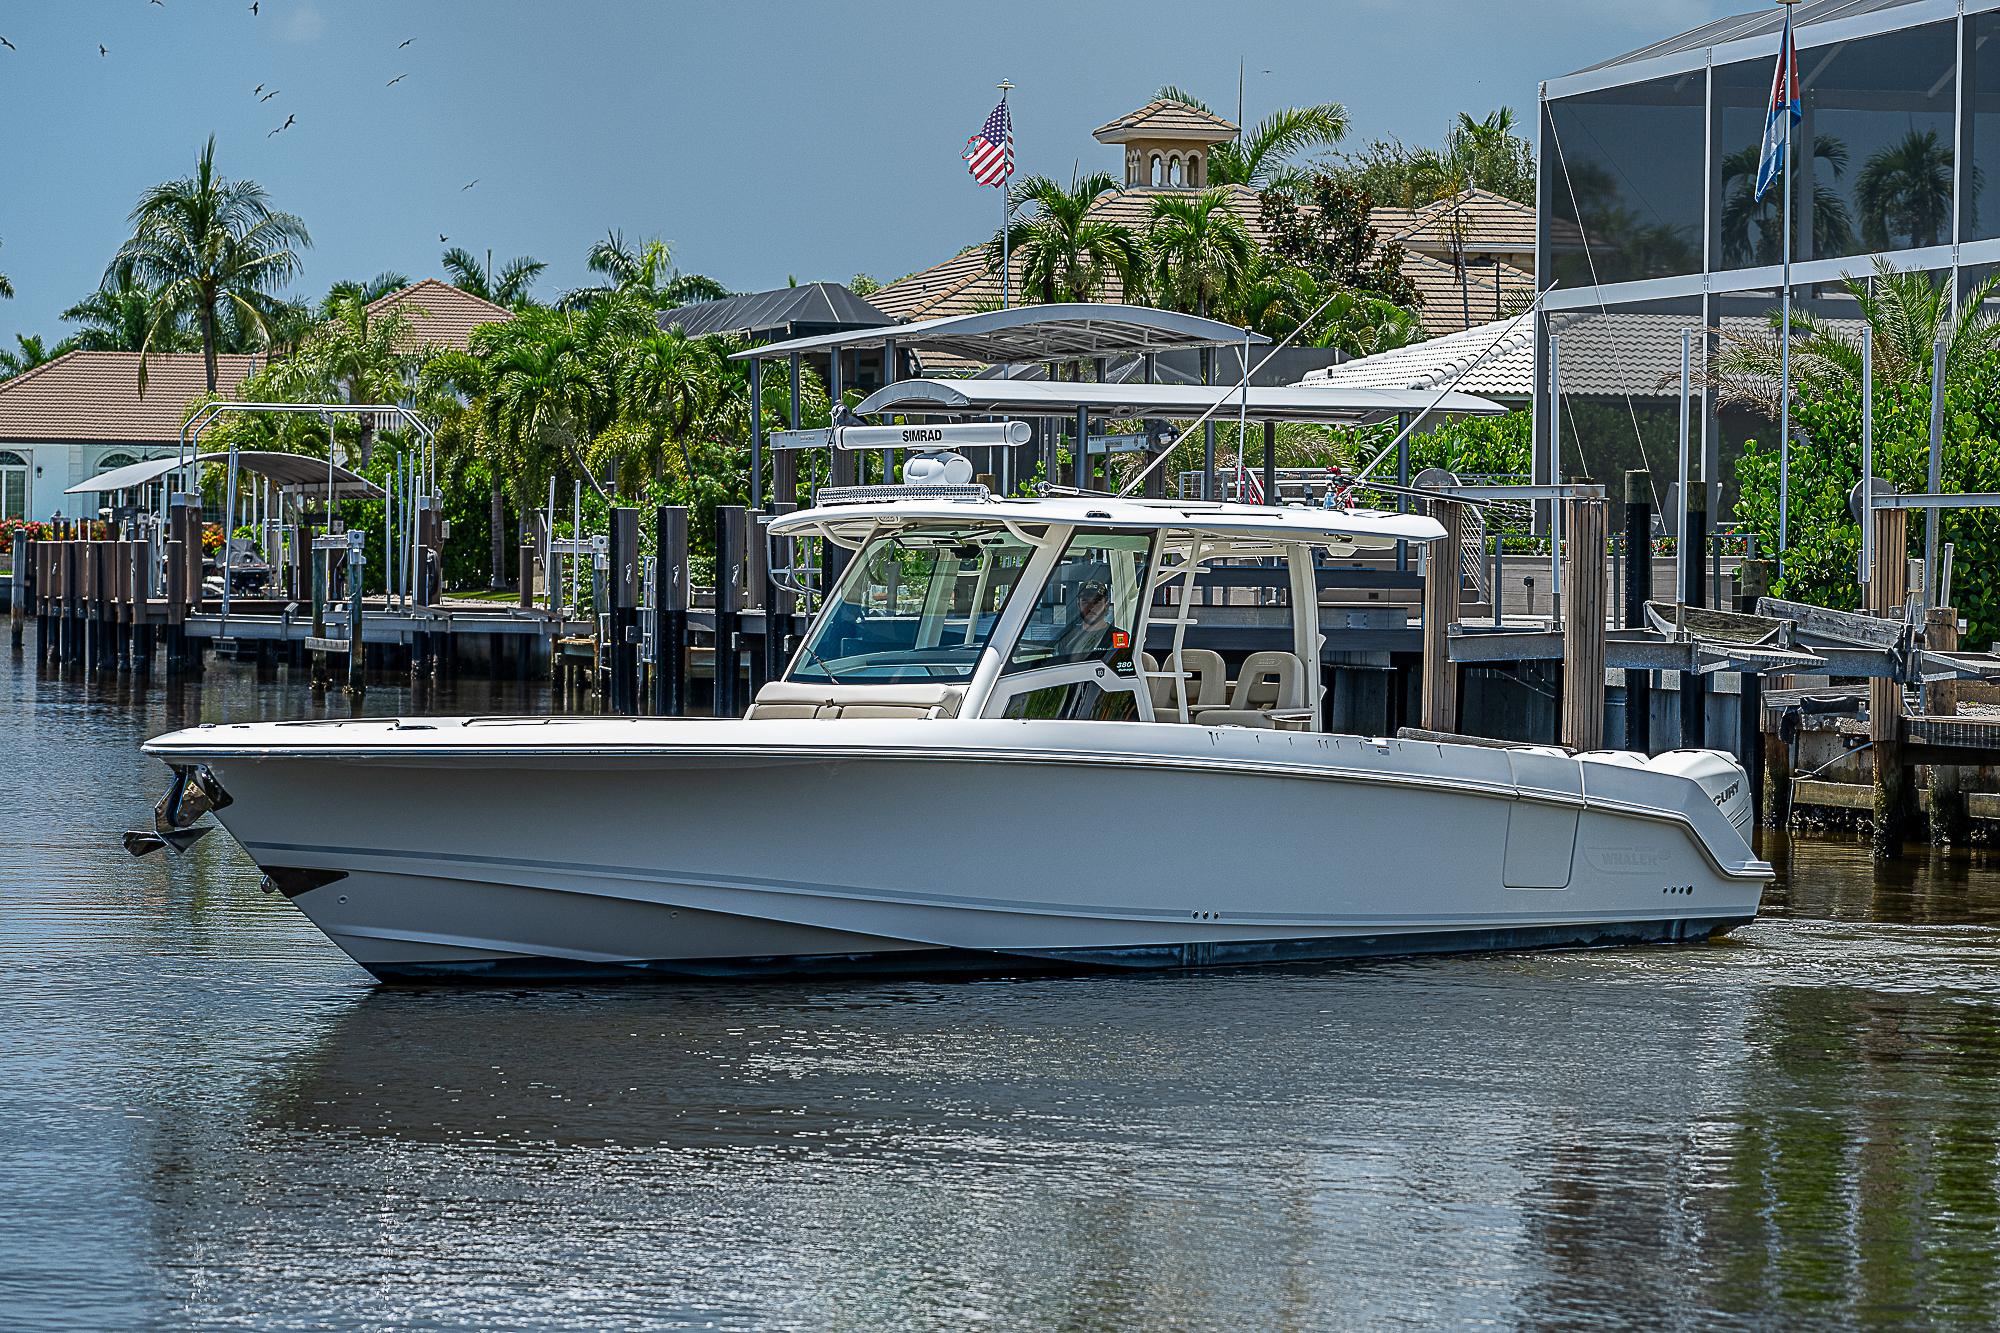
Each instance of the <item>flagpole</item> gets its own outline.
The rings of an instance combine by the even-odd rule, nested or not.
[[[1003,176],[999,186],[1002,205],[1002,225],[1001,230],[1002,250],[1001,287],[1002,309],[1008,309],[1010,304],[1010,239],[1008,234],[1010,229],[1010,176]],[[1001,92],[1003,107],[1007,102],[1007,96],[1013,85],[1004,78],[997,86]],[[1011,115],[1009,114],[1007,132],[1011,142]]]
[[[1787,104],[1783,117],[1785,140],[1782,161],[1783,210],[1781,336],[1780,507],[1778,574],[1783,576],[1788,548],[1790,348],[1792,309],[1792,193],[1793,119],[1790,108],[1791,79],[1795,63],[1791,22],[1792,7],[1797,0],[1777,0],[1786,9],[1786,22],[1780,59],[1785,68],[1783,75]]]

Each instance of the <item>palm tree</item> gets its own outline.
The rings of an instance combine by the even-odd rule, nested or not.
[[[1878,383],[1926,383],[1932,373],[1933,349],[1940,340],[1946,343],[1946,378],[1952,382],[1974,374],[2000,350],[2000,317],[1984,309],[2000,284],[2000,274],[1987,277],[1954,306],[1947,287],[1921,271],[1899,271],[1878,256],[1871,276],[1845,275],[1842,280],[1862,319],[1872,331],[1874,372]],[[1859,386],[1862,375],[1861,347],[1853,319],[1826,320],[1795,307],[1792,319],[1791,362],[1794,399]],[[1711,379],[1721,405],[1745,404],[1776,420],[1780,406],[1782,313],[1773,311],[1768,332],[1751,335],[1723,332]]]
[[[1725,261],[1732,265],[1778,263],[1782,249],[1782,194],[1769,191],[1761,203],[1753,195],[1762,146],[1754,143],[1726,156],[1722,161],[1720,185],[1725,197],[1721,225]],[[1812,151],[1815,162],[1825,165],[1824,175],[1816,169],[1813,174],[1812,243],[1814,256],[1835,256],[1850,250],[1854,227],[1846,202],[1832,183],[1844,175],[1850,155],[1844,142],[1829,135],[1816,135]]]
[[[114,285],[101,288],[61,313],[62,320],[81,326],[71,340],[82,350],[136,352],[146,347],[148,332],[153,328],[154,291],[128,273],[119,274]],[[156,332],[152,350],[159,352],[191,350],[200,344],[183,326],[176,325]]]
[[[76,348],[73,340],[65,340],[49,347],[40,335],[22,335],[16,334],[17,350],[0,349],[0,380],[7,379],[48,362]]]
[[[1045,303],[1094,300],[1102,295],[1110,278],[1117,277],[1131,301],[1143,278],[1143,250],[1137,237],[1125,226],[1089,216],[1095,201],[1117,188],[1109,174],[1097,173],[1080,179],[1066,190],[1047,176],[1031,176],[1012,188],[1012,205],[1033,204],[1035,212],[1010,222],[1006,240],[1021,266],[1023,293],[1032,293]],[[1002,258],[1002,239],[998,233],[986,248],[989,261],[997,267]]]
[[[1855,204],[1861,216],[1863,243],[1876,251],[1892,249],[1891,235],[1908,236],[1910,248],[1934,246],[1949,229],[1953,157],[1952,148],[1942,143],[1936,130],[1912,130],[1899,142],[1872,155],[1855,180]]]
[[[273,294],[299,272],[301,250],[310,246],[310,236],[299,217],[271,209],[265,189],[252,180],[230,181],[215,174],[215,139],[210,135],[193,175],[146,190],[129,218],[134,230],[107,268],[103,286],[116,288],[126,274],[154,289],[151,323],[142,350],[138,381],[143,394],[155,338],[189,321],[200,333],[209,394],[216,391],[218,323],[224,305],[247,327],[265,333],[279,303]]]
[[[411,281],[407,275],[393,270],[385,270],[365,280],[344,280],[333,283],[320,307],[321,318],[337,318],[343,304],[357,300],[364,306],[409,286]]]
[[[535,281],[546,268],[546,263],[524,255],[508,261],[495,276],[490,273],[490,259],[484,264],[465,248],[456,246],[444,251],[441,262],[443,267],[451,276],[453,285],[477,297],[518,312],[534,307],[529,293]]]
[[[581,309],[614,293],[627,292],[641,294],[656,310],[665,310],[700,301],[721,299],[730,293],[717,281],[700,274],[681,274],[673,265],[669,243],[654,237],[635,249],[626,243],[622,231],[613,230],[591,247],[585,263],[588,269],[609,279],[607,283],[571,291],[557,304],[567,309]]]
[[[1145,243],[1150,254],[1149,282],[1155,295],[1173,306],[1205,317],[1213,306],[1231,308],[1238,304],[1255,248],[1243,223],[1230,208],[1223,190],[1208,190],[1197,196],[1156,195]]]
[[[1304,107],[1282,109],[1265,118],[1245,136],[1239,128],[1237,140],[1212,146],[1208,161],[1208,185],[1215,186],[1238,184],[1261,190],[1297,183],[1303,173],[1289,160],[1308,149],[1333,145],[1345,138],[1351,123],[1343,104],[1330,102]],[[1176,85],[1167,84],[1155,91],[1155,99],[1173,101],[1213,115],[1215,111],[1199,98]]]
[[[687,337],[677,326],[645,335],[625,347],[616,367],[616,382],[625,412],[645,424],[651,456],[643,460],[658,477],[664,470],[664,447],[670,437],[679,446],[685,479],[691,484],[697,474],[688,441],[705,416],[710,416],[727,377],[727,364],[714,340]]]
[[[1268,116],[1234,141],[1217,144],[1211,149],[1208,161],[1208,184],[1216,186],[1236,184],[1262,190],[1296,184],[1305,174],[1290,160],[1308,149],[1331,146],[1344,139],[1350,127],[1349,115],[1340,103],[1325,103],[1312,106],[1282,109]]]

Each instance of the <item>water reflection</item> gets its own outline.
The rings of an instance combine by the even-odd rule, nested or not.
[[[1490,1322],[1555,1326],[1993,1323],[1996,1319],[2000,895],[1990,853],[1919,854],[1879,877],[1854,839],[1766,839],[1784,878],[1763,921],[1715,947],[1459,959],[1203,976],[757,984],[455,993],[378,990],[281,901],[256,892],[256,870],[219,836],[178,862],[128,860],[109,833],[143,818],[164,777],[135,753],[141,738],[184,722],[345,711],[277,674],[224,666],[184,691],[85,683],[0,657],[0,743],[35,772],[0,818],[0,1271],[0,1306],[20,1326],[90,1329],[171,1325],[881,1327],[1045,1326],[1344,1327]],[[535,688],[446,681],[425,698],[379,685],[366,711],[545,708]]]

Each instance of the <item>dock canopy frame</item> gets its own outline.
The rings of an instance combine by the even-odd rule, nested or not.
[[[1508,409],[1492,400],[1454,391],[1333,387],[1277,387],[1130,383],[1112,384],[992,379],[911,379],[887,385],[856,406],[857,415],[985,415],[1070,418],[1086,412],[1093,418],[1188,420],[1214,410],[1224,419],[1239,417],[1258,424],[1282,422],[1361,426],[1397,421],[1423,414],[1434,416],[1502,416]]]
[[[1269,344],[1269,338],[1234,325],[1193,315],[1147,307],[1102,303],[1063,303],[1020,307],[834,333],[767,344],[733,353],[731,358],[763,360],[805,354],[893,347],[904,351],[929,352],[990,365],[1130,356],[1164,351]]]
[[[268,478],[281,494],[315,500],[383,499],[385,494],[381,487],[345,467],[308,456],[268,451],[238,451],[234,456],[240,469]],[[231,456],[227,451],[198,454],[190,460],[168,456],[121,466],[67,488],[63,494],[111,493],[149,484],[192,464],[227,463]]]

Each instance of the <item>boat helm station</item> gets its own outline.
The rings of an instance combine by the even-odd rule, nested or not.
[[[1003,498],[970,481],[972,464],[951,449],[973,431],[984,444],[1017,442],[996,437],[1020,422],[965,426],[835,428],[833,447],[880,449],[893,431],[897,448],[918,449],[904,469],[905,484],[821,490],[816,506],[772,521],[771,539],[818,537],[847,554],[816,616],[782,677],[763,686],[747,715],[751,719],[942,717],[1130,721],[1320,731],[1322,691],[1315,555],[1345,556],[1442,538],[1443,527],[1424,515],[1355,508],[1291,507],[1085,495]],[[1198,622],[1189,594],[1202,567],[1219,561],[1269,563],[1286,570],[1283,602],[1290,628],[1288,646],[1250,652],[1232,672],[1218,652],[1186,646],[1187,630]]]

